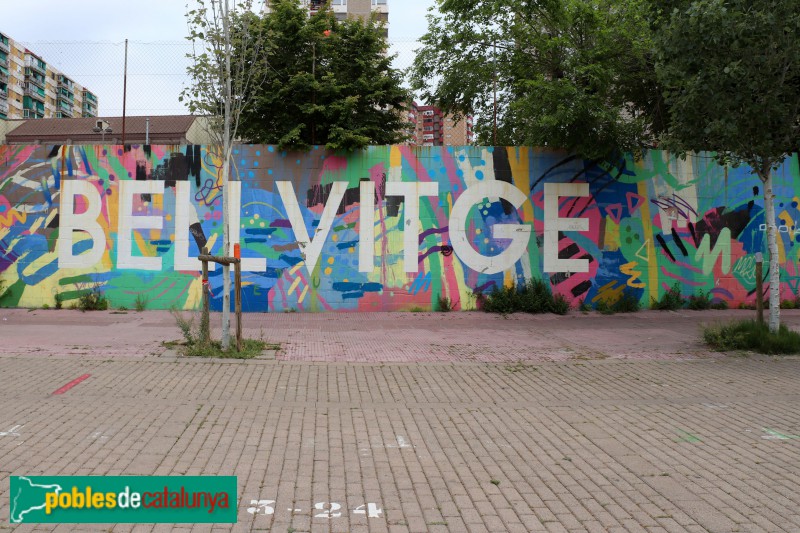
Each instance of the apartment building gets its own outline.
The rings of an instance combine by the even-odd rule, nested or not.
[[[389,13],[388,0],[300,0],[303,5],[308,8],[310,14],[314,14],[329,4],[336,17],[340,20],[350,17],[368,18],[374,12],[379,20],[385,23],[385,30],[388,36],[388,27]],[[266,3],[266,12],[270,11],[269,0]]]
[[[52,66],[42,57],[20,45],[4,33],[0,33],[0,119],[30,119],[96,117],[98,112],[98,100],[95,94]]]
[[[474,143],[473,116],[468,116],[456,122],[452,117],[445,115],[439,108],[429,105],[421,105],[413,102],[407,115],[412,128],[412,144],[428,146],[468,145]]]

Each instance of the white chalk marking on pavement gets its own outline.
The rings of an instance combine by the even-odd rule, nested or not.
[[[401,435],[397,435],[396,438],[397,444],[387,444],[386,447],[389,448],[411,448],[415,447],[407,442],[405,437]]]
[[[10,436],[19,437],[20,435],[18,431],[17,430],[25,426],[23,425],[17,425],[12,427],[12,428],[5,432],[0,432],[0,437],[6,436]]]

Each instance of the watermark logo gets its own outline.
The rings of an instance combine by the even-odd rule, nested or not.
[[[237,477],[231,476],[11,476],[10,481],[10,522],[15,523],[235,523],[237,512]]]

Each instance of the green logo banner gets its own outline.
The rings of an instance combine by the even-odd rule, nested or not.
[[[235,523],[237,519],[237,478],[232,476],[10,476],[10,523]]]

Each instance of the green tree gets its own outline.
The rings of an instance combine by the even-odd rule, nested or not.
[[[295,0],[276,0],[271,3],[271,12],[254,22],[268,38],[271,47],[259,60],[266,69],[265,85],[254,97],[254,104],[243,113],[240,134],[250,142],[276,144],[282,149],[305,149],[313,145],[323,145],[332,150],[353,150],[371,144],[392,144],[404,139],[407,123],[403,111],[410,97],[409,92],[401,87],[400,72],[391,67],[392,57],[385,54],[388,47],[381,24],[374,18],[368,20],[354,19],[338,21],[329,9],[323,9],[312,15]]]
[[[483,143],[561,147],[592,158],[602,158],[619,151],[638,151],[649,146],[663,125],[662,103],[656,81],[645,7],[641,0],[550,0],[530,1],[508,0],[437,0],[438,15],[432,10],[428,17],[429,26],[411,71],[412,87],[448,113],[458,117],[468,114],[476,115],[479,140]]]
[[[223,195],[228,192],[233,143],[237,139],[241,116],[263,84],[264,72],[259,66],[257,60],[266,50],[264,38],[257,25],[250,22],[254,17],[254,0],[194,0],[195,7],[187,12],[189,31],[187,39],[193,43],[193,50],[189,57],[193,62],[187,69],[192,79],[191,85],[184,90],[180,97],[191,113],[206,117],[209,132],[213,141],[212,149],[221,162]],[[223,265],[222,349],[227,350],[230,344],[230,294],[231,290],[230,265]],[[223,201],[223,255],[233,256],[229,227],[228,201]],[[233,49],[245,52],[234,55]]]
[[[665,98],[670,110],[670,123],[664,145],[681,153],[704,150],[713,151],[721,164],[748,164],[764,184],[763,189],[770,263],[770,330],[777,333],[780,323],[780,270],[772,173],[797,148],[800,135],[800,0],[654,0],[658,76],[665,89]]]

